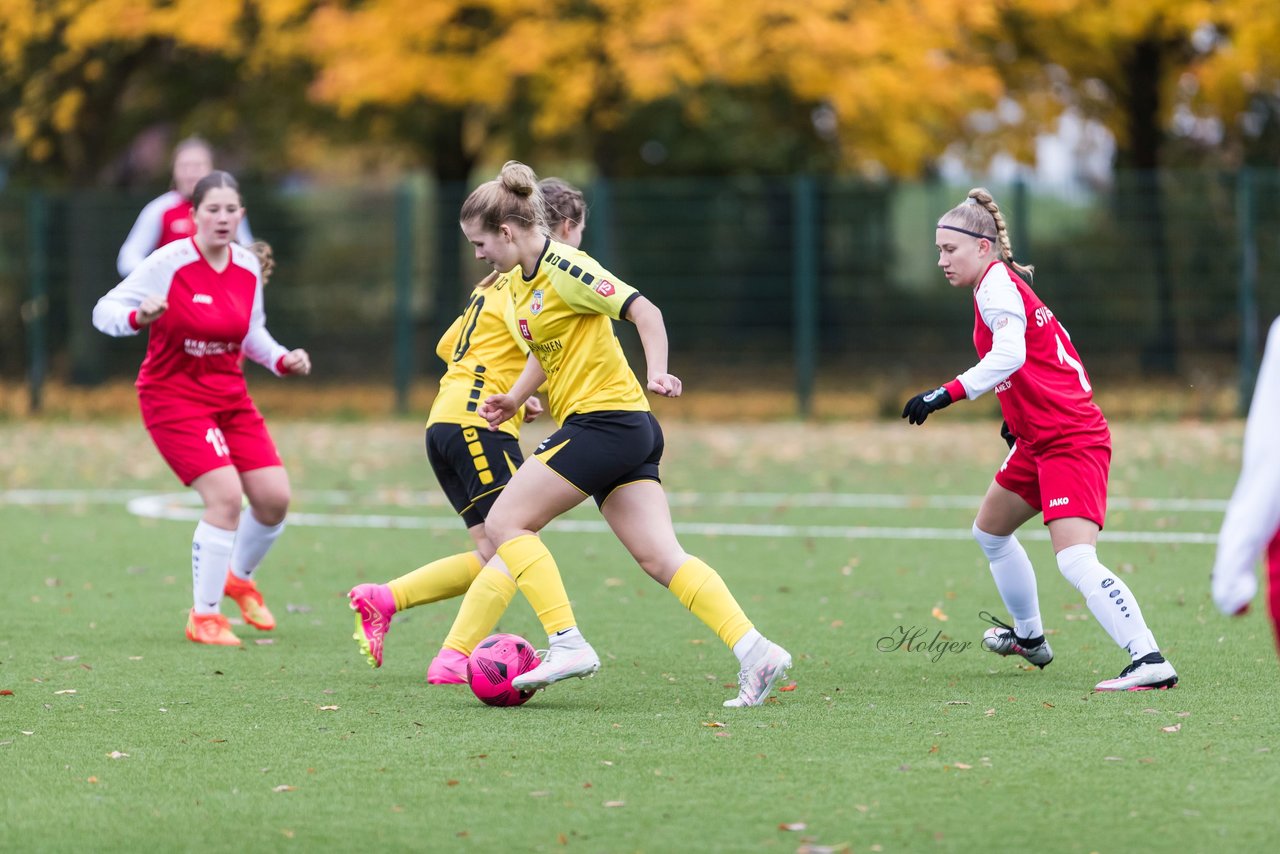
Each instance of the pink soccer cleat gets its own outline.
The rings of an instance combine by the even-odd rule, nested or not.
[[[467,674],[468,656],[456,650],[443,647],[429,665],[426,676],[427,682],[434,685],[451,684],[467,684]]]
[[[396,610],[394,596],[385,584],[361,584],[349,591],[350,607],[356,611],[355,623],[356,627],[353,637],[373,668],[382,666],[384,638],[390,627],[392,618]]]

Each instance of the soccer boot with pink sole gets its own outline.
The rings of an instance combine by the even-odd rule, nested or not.
[[[1095,686],[1095,691],[1136,691],[1173,688],[1178,682],[1178,677],[1174,669],[1159,652],[1153,652],[1133,661],[1115,678],[1102,681]]]
[[[1053,660],[1054,656],[1050,646],[1044,637],[1026,639],[1017,637],[1014,628],[984,611],[979,614],[992,623],[992,628],[987,629],[982,638],[982,646],[993,653],[1003,656],[1018,655],[1042,669]]]

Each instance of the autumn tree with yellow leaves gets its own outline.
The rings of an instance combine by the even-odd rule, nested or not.
[[[894,175],[916,175],[952,143],[982,137],[968,118],[1003,103],[1018,103],[1020,121],[999,127],[988,145],[1029,157],[1035,133],[1051,129],[1063,110],[1071,108],[1108,126],[1137,167],[1179,134],[1190,116],[1222,128],[1222,148],[1243,152],[1275,116],[1280,10],[1265,0],[822,0],[790,5],[767,0],[557,0],[525,5],[495,0],[252,0],[230,5],[189,0],[6,0],[0,33],[0,156],[32,179],[93,183],[139,132],[160,122],[230,140],[278,169],[325,140],[396,146],[446,180],[465,180],[481,156],[550,152],[593,161],[606,173],[644,169],[636,151],[646,133],[661,132],[669,148],[695,137],[703,144],[685,163],[708,173],[756,168],[816,168]]]

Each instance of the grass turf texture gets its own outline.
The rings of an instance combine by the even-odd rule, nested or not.
[[[464,686],[428,687],[422,677],[455,612],[446,602],[397,616],[381,670],[370,670],[356,650],[345,590],[360,581],[385,580],[468,544],[459,525],[441,531],[292,526],[269,557],[258,580],[281,625],[269,635],[238,625],[244,649],[197,647],[181,635],[190,596],[190,523],[134,517],[110,495],[62,505],[19,505],[5,492],[0,690],[0,768],[6,846],[27,850],[262,850],[375,848],[429,850],[749,851],[1029,849],[1055,851],[1262,849],[1275,837],[1274,782],[1280,772],[1275,647],[1262,613],[1228,622],[1207,599],[1211,545],[1101,542],[1100,557],[1128,580],[1183,684],[1172,691],[1098,695],[1089,689],[1127,663],[1056,570],[1047,542],[1027,540],[1056,659],[1044,672],[980,651],[978,610],[1004,611],[977,546],[963,539],[843,539],[819,536],[682,536],[683,545],[719,569],[758,627],[793,652],[795,688],[756,710],[721,709],[737,673],[734,657],[666,592],[645,577],[607,533],[548,532],[583,630],[605,660],[596,679],[556,686],[515,710],[483,707]],[[664,473],[669,490],[702,496],[674,510],[677,522],[968,529],[972,510],[924,507],[925,497],[980,495],[1004,453],[995,424],[948,424],[945,415],[914,431],[898,424],[729,428],[670,425]],[[445,509],[414,507],[412,492],[434,491],[416,423],[273,425],[295,485],[294,511],[440,518]],[[135,422],[86,425],[0,424],[0,468],[10,489],[180,491]],[[1112,498],[1226,498],[1238,472],[1240,426],[1122,425],[1117,427]],[[798,508],[783,498],[732,507],[732,492],[917,495],[921,506],[908,509]],[[1216,532],[1217,511],[1115,510],[1109,531]],[[901,629],[960,643],[941,654],[876,649]],[[533,613],[519,596],[500,627],[541,643]],[[567,518],[599,519],[590,506]],[[352,493],[322,502],[325,489]]]

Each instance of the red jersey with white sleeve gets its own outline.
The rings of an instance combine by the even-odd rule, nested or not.
[[[974,343],[981,361],[957,378],[967,398],[975,398],[994,388],[1004,417],[1019,445],[1031,454],[1110,442],[1108,425],[1101,411],[1092,399],[1092,385],[1066,330],[1033,290],[1000,261],[991,263],[974,293],[975,314]]]
[[[278,375],[283,374],[282,361],[288,351],[274,339],[266,329],[259,261],[253,253],[232,242],[226,268],[217,272],[202,255],[192,238],[171,243],[155,251],[128,277],[100,299],[93,312],[93,323],[100,331],[116,337],[137,334],[136,310],[147,296],[166,297],[169,308],[149,326],[149,343],[136,383],[145,426],[192,418],[234,408],[249,400],[241,363],[241,352]]]
[[[127,277],[147,256],[160,247],[193,236],[196,229],[192,218],[191,201],[174,190],[170,190],[146,205],[140,213],[118,253],[117,266],[120,277]],[[241,245],[248,246],[253,240],[246,217],[242,217],[235,238]]]

